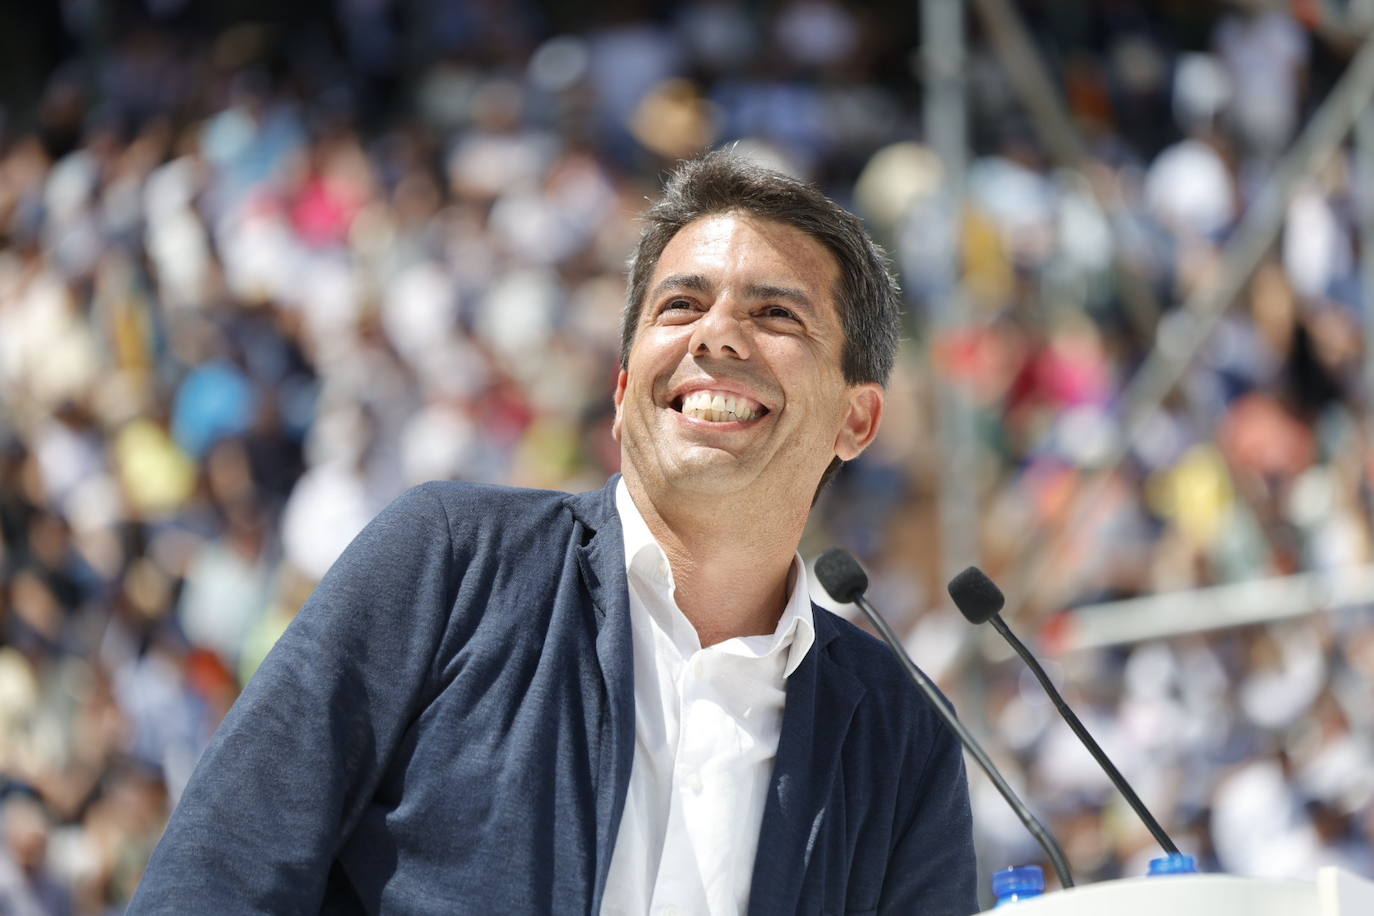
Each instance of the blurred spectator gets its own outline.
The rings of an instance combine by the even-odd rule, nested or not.
[[[1234,95],[1231,113],[1246,152],[1266,164],[1272,162],[1288,142],[1298,123],[1300,97],[1308,51],[1308,36],[1287,11],[1259,6],[1229,13],[1217,24],[1215,45],[1226,66],[1232,86],[1244,87]]]
[[[4,848],[0,850],[0,906],[5,913],[17,916],[63,916],[73,911],[71,895],[48,870],[46,861],[51,826],[47,814],[36,800],[16,794],[5,800],[0,811],[4,832]]]

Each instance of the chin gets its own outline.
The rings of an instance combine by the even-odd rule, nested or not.
[[[730,456],[701,456],[677,462],[665,471],[665,482],[676,489],[713,496],[744,492],[755,479],[756,475],[743,468]]]

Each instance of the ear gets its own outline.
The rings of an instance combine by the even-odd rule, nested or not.
[[[615,412],[612,428],[612,436],[618,443],[621,438],[622,407],[626,389],[628,375],[625,369],[621,369],[618,374],[613,397]]]
[[[834,449],[837,457],[844,461],[849,461],[858,456],[872,441],[876,435],[880,424],[884,403],[884,393],[882,387],[875,383],[866,383],[848,388],[848,408],[841,428],[837,436]]]

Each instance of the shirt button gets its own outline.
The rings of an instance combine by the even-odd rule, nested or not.
[[[694,772],[687,778],[687,785],[691,792],[695,794],[700,794],[703,788],[703,782],[699,774]]]
[[[662,916],[680,916],[680,911],[678,907],[674,905],[669,905],[661,908],[659,911]]]
[[[691,671],[694,676],[699,677],[702,675],[704,666],[703,660],[699,657],[694,659],[691,665]]]

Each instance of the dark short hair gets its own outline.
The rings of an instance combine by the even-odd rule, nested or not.
[[[700,218],[736,210],[798,228],[824,245],[837,260],[840,276],[834,293],[844,334],[841,368],[848,385],[875,382],[885,386],[894,362],[899,337],[901,294],[884,252],[869,237],[859,220],[811,185],[753,163],[724,149],[681,163],[669,177],[662,198],[644,214],[644,228],[630,262],[627,300],[622,320],[621,365],[626,369],[649,282],[664,248],[681,229]]]

